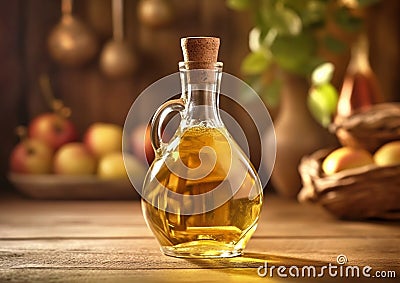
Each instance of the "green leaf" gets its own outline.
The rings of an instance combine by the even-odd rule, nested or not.
[[[307,62],[307,64],[303,67],[305,68],[307,73],[311,75],[312,75],[313,71],[321,65],[327,62],[326,61],[326,60],[322,58],[317,55],[313,54],[315,55],[311,56]]]
[[[271,51],[276,62],[283,68],[289,71],[295,72],[299,74],[307,75],[307,73],[313,70],[309,68],[311,61],[310,63],[310,58],[313,57],[316,48],[315,39],[310,35],[306,34],[302,34],[298,36],[278,36],[273,42],[271,47]]]
[[[299,0],[295,1],[287,0],[286,6],[291,7],[300,16],[302,23],[304,27],[320,24],[325,21],[325,17],[326,9],[327,5],[319,0]]]
[[[251,29],[251,30],[249,33],[249,47],[250,51],[255,52],[259,51],[261,46],[260,45],[260,41],[261,31],[259,28],[255,27]]]
[[[297,13],[292,9],[285,7],[282,2],[278,2],[274,9],[263,9],[263,16],[264,20],[270,28],[274,28],[278,33],[283,35],[287,34],[292,35],[298,35],[302,30],[302,23],[301,19]]]
[[[271,56],[264,52],[259,51],[257,52],[253,52],[248,54],[244,59],[241,66],[241,71],[246,75],[256,75],[260,74],[265,70],[267,69],[271,62]]]
[[[329,83],[332,78],[335,69],[333,64],[329,62],[325,62],[313,70],[312,75],[312,84],[315,85],[321,85],[327,83]]]
[[[295,10],[297,13],[301,13],[301,11],[303,11],[307,5],[307,3],[311,0],[294,0],[296,1],[290,0],[280,0],[280,2],[283,2],[285,6],[290,8],[291,9]]]
[[[232,9],[241,11],[246,10],[251,7],[251,0],[227,0],[227,6]]]
[[[278,80],[275,80],[270,83],[264,86],[261,92],[260,91],[260,95],[263,101],[269,106],[273,107],[277,107],[279,103],[280,99],[280,95],[282,82]]]
[[[341,53],[345,51],[346,50],[346,46],[345,43],[338,39],[330,35],[328,35],[323,38],[323,42],[327,49],[332,52],[337,53]]]
[[[274,28],[272,28],[267,32],[264,37],[261,38],[263,38],[262,43],[266,48],[270,49],[273,43],[278,35],[278,31]]]
[[[359,8],[360,7],[366,7],[377,3],[381,1],[379,0],[357,0]]]
[[[265,25],[262,14],[260,10],[256,10],[254,13],[254,22],[255,26],[260,28],[262,31],[265,27]]]
[[[354,16],[350,13],[348,9],[344,8],[342,8],[337,10],[334,16],[335,22],[342,28],[347,31],[352,32],[358,31],[362,26],[362,19],[359,18]]]
[[[263,76],[251,76],[246,78],[246,80],[250,86],[251,85],[254,90],[258,94],[265,104],[271,107],[277,107],[279,103],[280,97],[280,93],[282,82],[279,78],[272,78],[266,79],[264,76],[267,73],[264,73]]]
[[[334,87],[329,83],[315,86],[311,88],[307,103],[311,113],[318,122],[325,127],[326,127],[331,123],[332,117],[336,110],[338,98],[338,93]]]

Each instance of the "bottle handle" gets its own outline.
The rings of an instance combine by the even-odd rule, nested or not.
[[[175,111],[179,112],[186,108],[184,102],[181,98],[177,99],[170,100],[161,105],[157,110],[154,115],[151,122],[151,129],[150,134],[151,142],[153,147],[156,152],[161,147],[163,143],[162,138],[162,126],[165,119],[168,114]]]

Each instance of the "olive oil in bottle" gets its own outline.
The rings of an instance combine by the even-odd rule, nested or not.
[[[142,210],[147,223],[160,244],[162,251],[167,255],[179,257],[196,257],[201,258],[230,257],[240,255],[256,228],[262,205],[262,188],[260,180],[249,160],[229,134],[220,117],[218,105],[220,86],[222,75],[222,63],[217,62],[219,39],[207,37],[184,38],[181,42],[185,61],[179,64],[182,92],[181,99],[166,101],[155,113],[152,122],[152,144],[156,152],[156,157],[149,169],[143,185],[142,196]],[[181,122],[173,138],[167,143],[162,142],[161,131],[164,118],[172,111],[180,112]]]
[[[151,168],[160,167],[153,182],[149,181],[145,188],[144,193],[149,201],[143,200],[142,207],[147,222],[160,243],[163,251],[167,254],[185,256],[199,256],[218,257],[222,255],[229,256],[239,255],[255,230],[262,203],[262,189],[258,179],[255,175],[253,167],[241,160],[234,165],[240,164],[237,168],[229,168],[235,162],[231,162],[232,158],[243,159],[242,152],[238,150],[237,145],[228,139],[224,129],[210,128],[198,126],[187,129],[180,138],[179,147],[169,155],[178,157],[189,169],[201,167],[200,152],[203,147],[209,147],[214,150],[216,157],[215,165],[207,176],[197,180],[190,180],[177,176],[165,163],[165,159],[156,160]],[[169,212],[168,206],[180,207],[183,211],[186,206],[201,206],[206,200],[198,199],[188,203],[176,202],[168,195],[170,191],[185,195],[198,195],[213,191],[218,187],[220,192],[218,197],[227,199],[223,204],[213,209],[200,214],[190,215]],[[234,170],[233,175],[242,175],[240,184],[238,188],[232,188],[231,180],[227,179],[229,170]]]

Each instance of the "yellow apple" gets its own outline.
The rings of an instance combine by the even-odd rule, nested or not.
[[[330,153],[325,159],[322,164],[322,168],[326,175],[331,175],[340,171],[348,169],[355,168],[375,163],[374,162],[372,155],[367,151],[363,149],[359,149],[351,147],[344,147],[337,149]]]
[[[133,156],[129,154],[126,154],[123,156],[122,152],[114,152],[106,155],[101,158],[99,162],[98,169],[97,173],[100,178],[107,179],[118,179],[127,177],[127,173],[126,168],[131,171],[133,170],[135,174],[136,173],[145,175],[145,170],[142,164]],[[123,162],[125,157],[125,163]]]
[[[386,144],[379,148],[375,153],[373,157],[375,162],[378,166],[388,166],[400,164],[400,141],[394,141]]]
[[[118,125],[109,123],[93,123],[88,129],[85,134],[84,138],[84,142],[87,146],[90,151],[99,159],[109,153],[114,152],[121,152],[122,148],[122,127]]]
[[[68,143],[62,146],[56,153],[54,159],[54,171],[56,174],[71,175],[83,175],[94,174],[96,171],[97,163],[96,159],[86,147],[83,143],[75,142],[73,143]]]

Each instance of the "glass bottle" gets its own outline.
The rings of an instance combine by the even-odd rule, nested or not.
[[[157,154],[146,176],[143,187],[142,210],[147,223],[161,246],[161,250],[167,255],[179,257],[190,257],[207,258],[230,257],[241,255],[246,245],[256,228],[262,205],[263,197],[262,188],[259,177],[249,160],[228,132],[220,117],[219,110],[219,93],[222,74],[222,63],[216,61],[220,39],[207,37],[183,38],[181,42],[183,48],[185,61],[179,63],[182,91],[181,98],[165,102],[156,112],[153,118],[151,132],[153,146]],[[178,111],[182,119],[175,134],[167,144],[161,140],[161,127],[166,116],[173,111]]]
[[[384,98],[377,78],[370,65],[369,58],[369,46],[367,36],[362,33],[352,48],[350,61],[346,73],[340,94],[337,107],[336,120],[342,119],[352,115],[356,111],[363,111],[368,109],[374,104],[380,103],[384,101]]]

